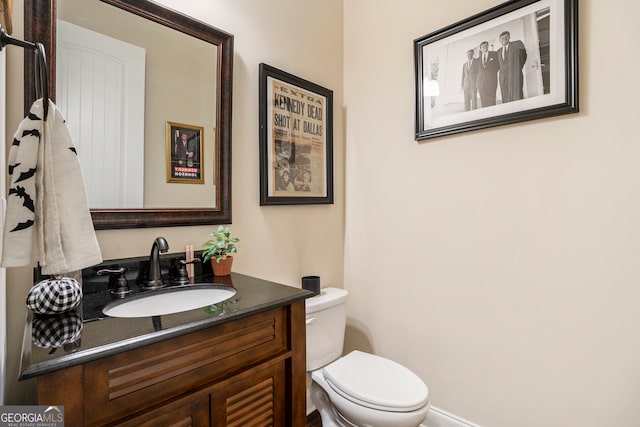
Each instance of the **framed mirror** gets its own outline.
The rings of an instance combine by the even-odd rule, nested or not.
[[[145,125],[117,148],[114,136],[105,133],[122,126],[85,120],[89,128],[102,139],[107,153],[115,152],[118,160],[130,143],[141,143],[144,155],[134,161],[133,173],[141,171],[141,189],[137,196],[116,196],[127,199],[126,203],[93,201],[92,187],[87,189],[95,229],[111,229],[221,224],[231,223],[231,127],[232,103],[233,36],[198,20],[147,0],[24,0],[24,39],[44,43],[47,55],[51,99],[56,103],[60,99],[77,110],[78,101],[69,95],[65,81],[73,81],[77,78],[57,74],[66,68],[75,68],[67,60],[68,54],[59,37],[94,40],[92,34],[130,44],[143,52],[142,81],[127,87],[144,87],[142,95],[144,109],[135,116],[129,106],[116,115],[124,122],[136,122],[130,117],[141,117]],[[179,167],[172,147],[183,138],[198,137],[197,164],[184,169]],[[34,75],[34,56],[25,54],[25,113],[29,110],[35,98]],[[96,181],[111,183],[116,175],[129,177],[129,172],[112,173],[120,164],[105,169]],[[94,8],[98,13],[97,26],[92,28],[92,18],[81,14],[81,9],[91,12]],[[99,163],[87,168],[81,154],[91,149],[79,147],[79,155],[83,169],[98,169]],[[87,36],[68,35],[68,30],[77,27],[88,31]],[[104,93],[130,93],[125,88],[127,83],[117,82],[123,90],[102,89]],[[158,45],[146,45],[141,40],[161,40]],[[198,173],[198,179],[188,179],[191,168]],[[72,121],[65,110],[59,105],[68,122]],[[82,132],[81,144],[90,139]],[[145,29],[151,30],[151,35],[140,34]],[[191,71],[180,71],[181,67],[191,67]],[[93,154],[102,160],[107,154]],[[104,72],[109,76],[123,73]],[[91,181],[84,171],[86,184]],[[62,87],[58,98],[55,91]]]

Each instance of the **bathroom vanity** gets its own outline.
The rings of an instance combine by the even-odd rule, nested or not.
[[[140,318],[113,318],[89,315],[103,305],[104,295],[85,294],[82,331],[76,340],[54,349],[40,347],[33,335],[31,315],[26,323],[21,379],[37,377],[38,403],[42,405],[63,405],[66,424],[73,426],[121,425],[128,426],[167,426],[171,425],[220,426],[270,425],[279,426],[304,426],[306,422],[305,335],[305,299],[314,294],[307,291],[239,274],[234,273],[223,280],[238,290],[234,297],[222,303],[174,314]],[[100,293],[108,295],[107,289]]]

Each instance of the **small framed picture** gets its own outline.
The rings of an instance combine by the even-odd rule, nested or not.
[[[198,184],[204,184],[203,158],[204,154],[203,142],[204,138],[204,131],[203,127],[171,122],[166,122],[166,151],[167,173],[167,182]]]
[[[333,204],[333,91],[265,64],[259,64],[260,86],[260,205],[329,204]]]

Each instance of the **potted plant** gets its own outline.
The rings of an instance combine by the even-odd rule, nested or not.
[[[230,227],[220,225],[217,230],[210,233],[211,239],[203,244],[203,262],[211,261],[213,271],[215,276],[225,276],[230,274],[233,257],[229,255],[237,252],[237,248],[236,244],[240,240],[236,237],[232,237]]]

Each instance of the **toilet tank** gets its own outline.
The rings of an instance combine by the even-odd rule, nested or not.
[[[313,371],[328,364],[341,356],[343,349],[344,337],[346,322],[346,304],[348,292],[342,289],[328,287],[321,290],[321,294],[306,300],[306,337],[307,371]]]

